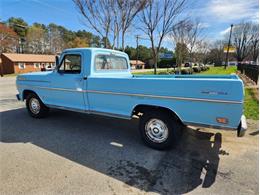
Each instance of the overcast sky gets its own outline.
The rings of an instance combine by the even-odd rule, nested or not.
[[[236,24],[242,21],[250,21],[258,23],[259,17],[259,5],[258,0],[188,0],[189,6],[185,12],[185,16],[189,16],[193,18],[199,18],[201,25],[205,30],[208,40],[213,41],[222,38],[223,34],[229,31],[229,27],[231,23]],[[80,15],[77,12],[72,0],[0,0],[0,19],[5,20],[11,17],[21,17],[30,24],[36,22],[46,24],[48,24],[52,22],[66,27],[71,30],[82,30],[93,31],[82,24]],[[127,38],[126,43],[135,47],[135,41],[134,37],[136,34],[140,34],[135,28],[131,28]],[[170,49],[171,45],[168,40],[165,40],[164,45]],[[141,44],[149,46],[149,42],[142,39]]]

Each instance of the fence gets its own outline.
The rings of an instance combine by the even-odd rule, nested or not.
[[[244,64],[240,64],[240,62],[237,67],[237,68],[240,72],[248,77],[256,83],[258,83],[259,73],[259,65]]]

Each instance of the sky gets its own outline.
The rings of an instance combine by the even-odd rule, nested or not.
[[[234,24],[235,25],[242,21],[250,21],[259,23],[259,4],[258,0],[188,0],[187,8],[183,14],[184,17],[189,16],[194,19],[198,19],[200,22],[206,37],[209,41],[217,40],[223,38],[225,33],[229,32],[230,24]],[[81,16],[78,13],[72,0],[0,0],[0,21],[4,21],[11,17],[21,17],[30,25],[34,23],[34,22],[46,24],[53,23],[64,26],[68,29],[75,31],[84,29],[91,32],[95,32],[83,24]],[[140,33],[135,28],[131,28],[126,37],[126,45],[135,46],[135,35]],[[169,48],[173,47],[172,42],[166,38],[162,45]],[[140,40],[140,44],[150,46],[149,40]]]

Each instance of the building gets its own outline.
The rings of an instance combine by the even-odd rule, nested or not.
[[[145,63],[139,60],[130,60],[131,69],[144,69],[145,67]]]
[[[18,73],[16,74],[23,73],[40,71],[43,69],[50,69],[54,67],[55,65],[55,55],[51,55],[31,54],[27,54],[7,53],[2,53],[1,56],[1,61],[2,61],[1,65],[0,70],[2,74],[7,74]]]
[[[2,61],[0,57],[0,74],[1,78],[3,76],[2,65]]]

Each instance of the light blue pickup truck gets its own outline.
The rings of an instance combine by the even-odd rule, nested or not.
[[[56,69],[52,71],[23,74],[17,76],[17,88],[19,92],[17,96],[18,100],[26,100],[26,104],[29,114],[35,118],[41,118],[47,115],[49,108],[56,108],[91,114],[97,114],[126,119],[130,119],[134,117],[140,117],[140,123],[139,127],[141,136],[145,143],[151,147],[158,149],[163,149],[171,147],[177,140],[183,126],[188,125],[237,130],[237,136],[243,136],[246,130],[246,120],[243,114],[243,103],[244,93],[242,81],[235,75],[210,76],[194,75],[185,76],[181,75],[168,75],[134,76],[131,74],[128,55],[122,52],[113,50],[97,48],[77,48],[73,49],[67,49],[58,57],[56,57]]]

